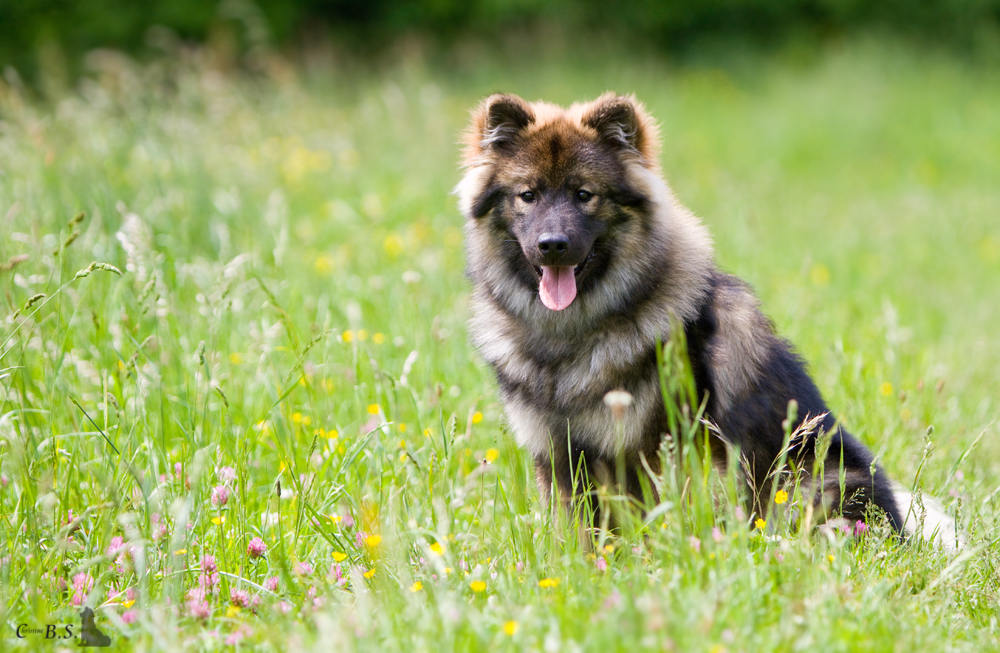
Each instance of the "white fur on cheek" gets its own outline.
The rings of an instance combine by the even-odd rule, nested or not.
[[[471,218],[474,200],[484,191],[493,170],[492,165],[479,165],[468,170],[452,191],[458,198],[459,211],[467,218]]]

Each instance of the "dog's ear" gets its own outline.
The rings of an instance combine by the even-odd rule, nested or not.
[[[624,153],[639,155],[647,167],[656,168],[658,151],[658,130],[655,124],[642,105],[632,96],[623,96],[607,93],[594,101],[585,109],[581,120],[582,124],[595,130],[599,140]]]
[[[467,136],[466,158],[471,159],[488,151],[508,151],[522,130],[536,120],[531,105],[516,95],[504,94],[495,94],[485,99],[473,113],[472,125]]]

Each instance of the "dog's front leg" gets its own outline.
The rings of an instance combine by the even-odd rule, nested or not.
[[[591,503],[592,495],[586,469],[576,469],[568,463],[568,456],[536,456],[535,460],[537,485],[542,503],[549,505],[553,521],[558,522],[565,518],[565,523],[570,527],[577,526],[578,538],[582,550],[588,553],[593,551],[592,529],[596,512]]]

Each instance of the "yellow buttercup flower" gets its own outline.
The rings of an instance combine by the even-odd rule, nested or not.
[[[762,519],[763,518],[759,518],[754,522],[755,528],[762,531],[766,528],[766,520]]]
[[[365,540],[366,545],[371,548],[378,546],[382,542],[382,537],[376,534],[368,536]]]
[[[538,585],[543,588],[552,588],[556,587],[560,583],[560,579],[556,578],[545,578],[539,581]]]
[[[367,412],[374,415],[379,413],[380,407],[378,404],[370,404],[367,408]]]
[[[327,255],[320,255],[315,262],[315,270],[320,274],[326,275],[332,272],[334,268],[334,259]]]
[[[485,457],[487,461],[491,463],[496,461],[499,456],[499,451],[494,448],[490,448],[486,453]]]
[[[422,585],[421,581],[416,581],[411,585],[410,590],[412,592],[417,592],[421,590],[423,586]]]
[[[437,555],[443,555],[443,548],[441,544],[437,542],[433,542],[429,547],[431,552]]]
[[[485,591],[487,586],[486,582],[479,580],[470,583],[470,587],[473,592],[479,593]]]
[[[483,419],[483,413],[478,411],[477,411],[473,414],[472,419],[472,424],[476,424],[480,423]]]
[[[775,496],[775,503],[780,505],[786,503],[789,497],[788,493],[784,490],[779,490]]]
[[[817,286],[825,286],[830,283],[831,275],[829,268],[821,263],[817,263],[812,266],[809,272],[809,276],[812,283]]]
[[[519,627],[518,622],[511,620],[504,623],[503,629],[504,633],[509,636],[513,636],[517,631]]]
[[[404,245],[402,240],[397,234],[391,234],[386,237],[383,244],[385,252],[392,258],[396,258],[402,253]]]
[[[332,556],[335,561],[339,563],[346,559],[348,556],[341,552],[337,551],[333,551]]]
[[[369,579],[373,577],[375,573],[375,569],[374,568],[365,572],[364,572],[363,576],[367,579]]]

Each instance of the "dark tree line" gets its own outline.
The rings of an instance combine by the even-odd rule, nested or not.
[[[618,32],[669,49],[706,35],[734,33],[753,39],[768,39],[796,29],[823,35],[871,26],[893,30],[939,42],[961,43],[974,39],[977,33],[1000,25],[1000,0],[711,0],[186,0],[0,0],[0,63],[30,70],[43,44],[57,42],[61,50],[71,55],[97,47],[113,47],[135,52],[146,46],[148,30],[154,26],[166,27],[183,40],[201,42],[226,25],[236,26],[241,39],[266,39],[268,44],[279,47],[296,43],[303,33],[318,31],[375,48],[402,33],[413,32],[444,40],[555,23],[565,30]]]

